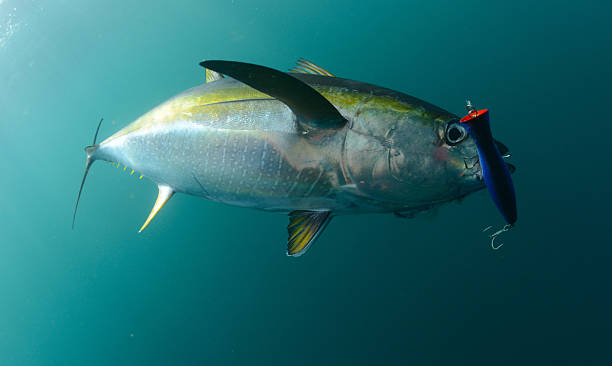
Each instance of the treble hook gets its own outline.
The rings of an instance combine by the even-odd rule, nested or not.
[[[502,243],[496,246],[495,241],[499,235],[500,236],[503,233],[508,231],[513,228],[513,224],[507,224],[499,230],[489,236],[490,239],[491,237],[491,241],[490,243],[492,250],[497,250],[501,248],[504,244]],[[492,228],[492,226],[489,226],[482,231],[485,232]]]

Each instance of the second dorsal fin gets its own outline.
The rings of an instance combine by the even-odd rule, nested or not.
[[[311,74],[334,77],[336,76],[319,66],[301,57],[297,62],[297,64],[294,68],[290,69],[290,72],[298,73]]]
[[[205,78],[207,83],[209,83],[218,80],[223,79],[223,75],[222,75],[219,73],[212,70],[210,70],[206,68],[205,71]]]
[[[228,61],[212,60],[199,63],[204,67],[229,76],[259,91],[279,100],[289,107],[296,116],[299,123],[315,128],[339,128],[344,127],[347,121],[329,101],[309,85],[286,73],[268,67],[247,63]]]

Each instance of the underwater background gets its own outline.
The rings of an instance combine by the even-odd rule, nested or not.
[[[612,334],[611,249],[612,165],[610,161],[612,60],[611,3],[606,1],[250,1],[0,0],[0,277],[0,365],[285,365],[612,364],[609,348]],[[400,90],[463,116],[466,97],[491,112],[493,134],[511,149],[519,212],[516,228],[499,238],[506,245],[494,252],[482,228],[503,226],[503,221],[485,190],[407,221],[390,215],[338,216],[303,258],[285,256],[287,216],[227,206],[178,194],[142,234],[136,233],[157,198],[155,185],[107,164],[95,163],[85,188],[75,229],[71,230],[72,210],[85,163],[83,147],[90,144],[99,118],[106,118],[99,135],[104,138],[178,92],[204,82],[204,70],[197,64],[204,59],[239,60],[287,70],[302,56],[338,75]]]

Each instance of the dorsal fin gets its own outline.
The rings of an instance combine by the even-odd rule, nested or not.
[[[301,57],[297,62],[297,64],[294,68],[290,69],[290,72],[298,73],[311,74],[335,77],[333,74],[319,66],[318,66],[311,62]]]
[[[279,100],[288,106],[296,116],[299,123],[316,128],[341,128],[348,122],[329,101],[309,85],[286,73],[266,67],[253,64],[229,61],[214,60],[201,62],[201,66],[229,76],[257,90]]]
[[[288,233],[287,255],[296,257],[304,254],[325,228],[331,219],[331,211],[316,211],[298,210],[289,213],[290,222],[287,227]]]
[[[219,73],[212,70],[209,70],[207,67],[205,70],[205,75],[206,83],[209,83],[214,81],[219,80],[223,78],[223,75]]]

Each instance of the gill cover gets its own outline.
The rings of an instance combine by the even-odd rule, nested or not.
[[[487,109],[477,110],[471,109],[468,115],[462,118],[460,122],[466,125],[469,133],[474,140],[477,147],[481,167],[487,188],[495,204],[505,219],[508,224],[513,225],[517,219],[517,213],[515,193],[509,169],[497,148],[490,129],[489,118],[489,113]],[[469,109],[472,104],[468,104]]]

